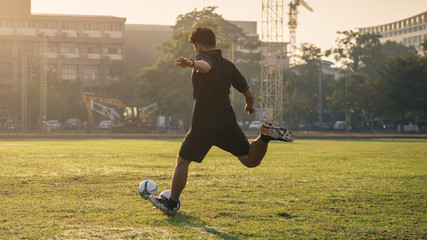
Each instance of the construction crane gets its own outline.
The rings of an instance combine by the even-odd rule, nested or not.
[[[313,12],[313,9],[303,0],[292,0],[289,4],[289,22],[288,22],[290,34],[290,46],[291,44],[290,51],[291,51],[290,56],[290,65],[292,66],[296,64],[296,58],[295,60],[296,54],[296,40],[297,20],[298,11],[297,7],[300,5],[304,6],[305,8],[311,12]]]

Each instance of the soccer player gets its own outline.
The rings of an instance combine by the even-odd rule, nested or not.
[[[171,197],[166,199],[151,195],[150,199],[153,205],[169,216],[174,216],[178,211],[177,206],[180,195],[186,185],[188,174],[188,169],[191,162],[201,163],[212,146],[216,146],[236,156],[244,166],[251,168],[258,166],[266,153],[269,140],[279,140],[289,142],[293,142],[293,135],[285,129],[266,122],[260,123],[260,135],[250,144],[237,123],[234,111],[230,103],[230,85],[243,94],[246,105],[245,109],[248,114],[253,114],[255,110],[254,105],[254,96],[245,79],[233,63],[223,57],[221,51],[216,48],[216,38],[212,29],[205,27],[201,28],[197,27],[189,36],[188,41],[192,43],[197,56],[193,59],[178,57],[175,61],[175,65],[182,68],[193,68],[192,74],[193,96],[193,115],[191,128],[186,135],[182,143],[178,156],[171,183]]]

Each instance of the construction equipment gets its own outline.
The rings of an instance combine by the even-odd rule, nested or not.
[[[298,11],[297,7],[300,5],[304,6],[305,8],[311,12],[313,12],[313,9],[303,0],[291,0],[289,4],[289,22],[288,22],[290,34],[290,41],[291,49],[290,47],[291,52],[290,57],[290,65],[293,66],[296,64],[296,58],[295,60],[296,54],[296,39],[297,19]]]
[[[156,104],[152,104],[146,107],[140,108],[133,106],[127,106],[120,100],[116,98],[100,96],[95,94],[81,91],[81,96],[87,110],[89,119],[88,127],[91,128],[94,123],[94,119],[93,112],[96,112],[112,121],[113,125],[112,132],[134,133],[137,132],[150,132],[152,122],[151,119],[151,114],[156,108]]]

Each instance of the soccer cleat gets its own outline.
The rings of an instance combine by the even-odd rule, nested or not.
[[[154,195],[150,195],[149,198],[153,205],[160,210],[165,214],[171,217],[175,216],[177,214],[178,210],[178,208],[177,207],[173,208],[169,208],[166,203],[168,199],[160,197],[158,197]]]
[[[289,142],[293,142],[294,138],[292,133],[286,129],[282,127],[275,126],[270,123],[266,122],[262,122],[259,127],[261,134],[267,137],[271,140],[277,140]]]

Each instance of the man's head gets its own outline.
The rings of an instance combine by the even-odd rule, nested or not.
[[[208,50],[212,49],[216,47],[216,40],[215,35],[212,29],[208,27],[197,27],[197,28],[193,30],[190,34],[187,41],[191,42],[194,46],[196,53],[201,50]]]

